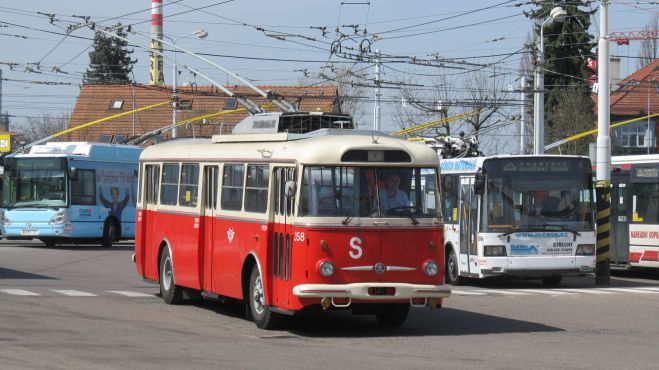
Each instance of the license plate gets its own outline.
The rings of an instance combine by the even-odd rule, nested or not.
[[[28,230],[25,229],[21,230],[21,235],[26,236],[34,236],[39,234],[39,230]]]

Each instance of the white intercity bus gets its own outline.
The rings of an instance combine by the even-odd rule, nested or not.
[[[596,261],[595,248],[596,243],[593,184],[591,162],[587,157],[546,155],[536,156],[517,156],[504,155],[446,159],[440,159],[442,204],[445,223],[446,281],[457,285],[462,278],[481,278],[504,275],[528,278],[541,278],[545,285],[559,285],[563,276],[593,273]]]

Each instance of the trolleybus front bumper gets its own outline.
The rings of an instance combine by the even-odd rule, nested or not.
[[[412,284],[404,283],[365,282],[363,283],[337,284],[306,284],[298,285],[293,288],[293,294],[298,297],[303,298],[348,298],[358,300],[397,300],[433,298],[446,298],[450,296],[451,292],[450,288],[445,285]],[[382,295],[381,292],[387,292]]]

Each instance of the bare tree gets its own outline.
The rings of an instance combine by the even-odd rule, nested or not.
[[[504,75],[498,73],[495,67],[492,72],[481,70],[472,72],[466,75],[463,81],[465,92],[465,102],[466,110],[472,111],[479,110],[476,114],[469,116],[464,119],[468,131],[465,133],[479,139],[483,151],[495,153],[500,152],[504,142],[498,139],[496,135],[509,129],[507,124],[513,121],[510,107],[518,104],[513,102],[513,98],[507,90],[505,84]]]
[[[444,76],[438,76],[433,79],[433,90],[428,94],[420,94],[415,91],[413,87],[417,85],[416,81],[409,79],[399,82],[400,86],[400,93],[393,96],[396,101],[395,105],[394,120],[400,130],[409,128],[426,123],[430,123],[434,121],[446,120],[455,108],[450,109],[452,100],[454,100],[455,90],[453,82]],[[451,135],[451,124],[447,122],[414,132],[413,136],[428,136]]]
[[[653,62],[658,57],[659,51],[659,39],[648,39],[641,40],[641,48],[639,51],[639,58],[637,63],[639,69]],[[650,20],[646,25],[645,30],[651,31],[653,30],[656,32],[659,28],[659,14],[655,13]]]
[[[311,77],[305,69],[305,77],[300,80],[300,85],[315,85],[321,83],[336,83],[338,90],[338,107],[342,113],[346,113],[351,115],[356,125],[362,120],[365,114],[364,102],[367,98],[367,90],[363,81],[367,78],[367,71],[358,67],[357,63],[350,66],[331,66],[321,73],[319,77]]]
[[[64,130],[67,128],[70,117],[70,112],[60,112],[62,113],[50,114],[47,113],[39,117],[31,117],[27,119],[27,122],[17,126],[13,129],[22,134],[26,143],[30,143],[49,136]],[[65,140],[65,137],[60,137],[53,140],[58,141]]]

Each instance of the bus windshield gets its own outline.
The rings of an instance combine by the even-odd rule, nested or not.
[[[480,230],[492,232],[545,229],[549,231],[557,230],[588,231],[594,230],[593,213],[593,199],[591,170],[589,160],[580,158],[567,158],[546,157],[542,158],[498,158],[485,161],[483,165],[483,171],[486,176],[486,182],[482,205],[483,215]]]
[[[3,208],[40,207],[61,207],[67,205],[66,181],[66,162],[59,158],[16,158],[5,162],[5,168],[3,188]]]
[[[416,224],[416,218],[439,217],[436,203],[438,195],[436,183],[437,168],[390,168],[335,166],[306,166],[303,171],[300,208],[299,216],[328,217],[347,217],[345,224],[353,217],[408,217]]]

